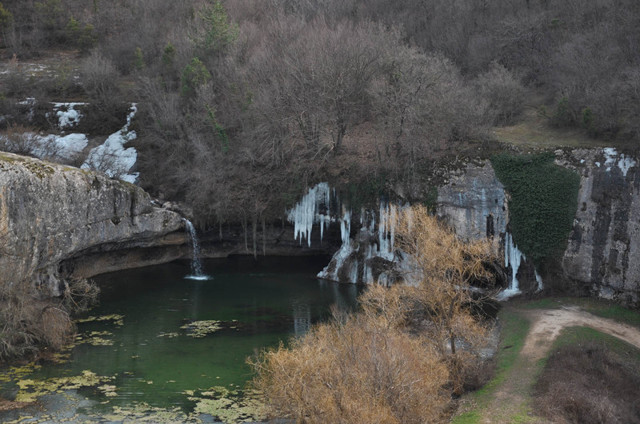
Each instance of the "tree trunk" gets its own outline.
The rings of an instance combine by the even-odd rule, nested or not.
[[[254,213],[252,220],[252,224],[253,242],[253,253],[254,259],[257,259],[257,214]]]
[[[266,256],[266,231],[265,218],[263,214],[262,219],[262,230],[263,252],[263,256]]]
[[[248,252],[248,244],[247,225],[247,221],[246,216],[243,212],[242,228],[243,226],[244,237],[245,251]]]

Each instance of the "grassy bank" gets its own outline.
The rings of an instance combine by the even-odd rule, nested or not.
[[[501,328],[501,337],[496,358],[495,373],[494,377],[484,386],[480,389],[470,394],[469,398],[465,400],[466,408],[463,405],[463,410],[468,408],[471,409],[456,416],[452,421],[455,424],[472,424],[480,422],[481,411],[486,408],[493,397],[496,391],[503,383],[506,377],[511,370],[519,355],[530,327],[530,322],[514,309],[510,308],[505,308],[500,311],[498,318]]]
[[[640,405],[636,402],[640,395],[640,350],[610,335],[585,327],[570,327],[564,329],[561,334],[555,341],[550,355],[541,362],[544,366],[535,384],[532,396],[532,403],[537,414],[554,422],[578,422],[586,424],[606,423],[640,423]]]
[[[540,299],[533,301],[512,301],[498,314],[501,325],[501,339],[496,358],[495,375],[483,388],[464,397],[460,405],[460,412],[451,420],[455,424],[470,424],[484,422],[537,422],[539,410],[548,419],[554,422],[563,419],[573,422],[579,422],[596,417],[594,422],[640,422],[640,408],[636,411],[635,403],[627,393],[640,395],[634,391],[640,384],[634,383],[640,367],[640,350],[613,336],[585,327],[566,327],[551,345],[541,346],[543,357],[539,361],[521,353],[533,322],[542,317],[544,310],[571,309],[576,308],[597,316],[640,328],[640,313],[622,307],[613,303],[594,299],[561,297]],[[579,414],[582,410],[589,411],[586,416]],[[636,417],[639,421],[634,421],[630,417]]]

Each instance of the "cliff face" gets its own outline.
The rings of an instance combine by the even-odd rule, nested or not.
[[[575,170],[581,177],[578,199],[578,207],[566,249],[561,259],[562,275],[548,275],[543,277],[551,279],[563,278],[576,292],[588,292],[604,298],[619,300],[629,304],[638,304],[640,297],[640,170],[635,159],[610,149],[580,149],[569,152],[556,151],[556,164]],[[508,201],[501,183],[496,178],[489,161],[479,165],[469,164],[467,168],[450,177],[448,183],[439,188],[438,205],[438,214],[448,220],[456,229],[458,233],[466,237],[482,237],[486,235],[504,236],[508,222]],[[522,277],[525,289],[533,289],[539,285]],[[535,273],[529,268],[528,279],[533,281]],[[520,275],[528,273],[526,268],[520,270]]]
[[[470,164],[464,169],[449,176],[447,183],[438,189],[437,208],[438,215],[445,218],[455,228],[460,236],[471,239],[476,238],[500,236],[506,232],[507,216],[507,209],[504,187],[497,179],[489,161],[479,164]]]
[[[640,172],[635,159],[610,149],[601,150],[577,150],[558,161],[566,166],[574,166],[581,174],[581,185],[578,198],[578,206],[573,227],[563,259],[563,269],[566,277],[574,281],[585,289],[589,290],[604,298],[620,300],[630,304],[638,304],[640,297]]]
[[[110,252],[120,252],[133,248],[146,248],[163,244],[184,244],[184,238],[169,237],[171,233],[184,227],[180,217],[176,212],[154,207],[148,194],[136,186],[111,179],[95,173],[10,154],[2,153],[0,157],[0,239],[3,247],[0,253],[0,284],[33,282],[45,293],[57,296],[60,292],[60,263],[89,253]]]

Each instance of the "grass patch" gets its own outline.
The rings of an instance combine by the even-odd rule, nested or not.
[[[564,330],[554,343],[552,354],[544,361],[544,368],[535,386],[533,404],[540,415],[554,422],[585,423],[640,423],[640,405],[636,402],[640,395],[640,350],[614,337],[586,327],[571,327]]]
[[[535,148],[554,149],[560,147],[589,148],[608,146],[619,144],[609,140],[590,137],[585,129],[579,128],[557,128],[550,125],[547,118],[537,107],[530,107],[523,113],[521,121],[509,126],[497,127],[493,129],[493,134],[498,141],[526,148]]]
[[[613,336],[588,327],[568,327],[563,330],[558,338],[554,342],[551,352],[555,352],[567,346],[583,346],[589,344],[597,344],[605,347],[609,350],[625,359],[627,361],[634,363],[636,369],[640,369],[640,350],[636,348],[628,343]]]
[[[510,308],[504,308],[499,312],[498,317],[502,325],[501,334],[501,340],[498,347],[496,362],[495,375],[486,385],[471,394],[472,399],[476,405],[474,410],[463,413],[455,417],[452,421],[453,424],[471,424],[479,422],[481,415],[479,411],[487,406],[496,389],[503,383],[509,371],[515,363],[524,344],[525,339],[529,331],[530,323],[527,319]]]

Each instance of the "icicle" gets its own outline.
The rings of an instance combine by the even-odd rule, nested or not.
[[[302,198],[298,204],[288,212],[288,221],[294,223],[294,238],[302,244],[303,238],[306,238],[309,247],[311,247],[311,235],[314,223],[320,223],[321,239],[323,238],[324,229],[323,225],[331,218],[327,215],[319,214],[320,206],[324,204],[329,210],[331,196],[331,192],[328,183],[323,182],[309,189],[307,194]]]
[[[356,284],[358,281],[358,261],[356,260],[354,260],[352,264],[352,266],[350,274],[350,282],[354,284]]]
[[[542,291],[544,287],[543,286],[543,282],[542,278],[537,271],[538,270],[534,270],[536,282],[537,282],[537,291]]]
[[[379,252],[378,256],[388,260],[393,260],[394,256],[395,225],[396,221],[397,209],[395,205],[390,205],[381,201],[379,211],[378,240],[379,248]]]
[[[350,233],[351,217],[351,213],[352,212],[348,211],[344,214],[342,221],[341,219],[341,238],[343,245],[348,244],[350,240]]]
[[[389,237],[390,243],[388,252],[393,256],[395,245],[395,228],[397,221],[397,207],[391,203],[389,206],[389,215],[390,217],[388,222],[389,232]]]
[[[511,267],[512,273],[511,282],[509,288],[505,290],[498,295],[499,299],[503,300],[520,293],[519,286],[519,282],[517,278],[517,274],[522,261],[526,259],[525,255],[520,251],[514,243],[512,235],[508,231],[505,235],[505,267]]]
[[[342,246],[334,255],[330,264],[325,267],[316,277],[326,279],[338,281],[338,272],[343,266],[348,257],[350,256],[353,251],[350,238],[350,231],[351,211],[345,211],[340,223]],[[353,267],[350,271],[349,277],[352,283],[357,283],[357,263],[356,266],[356,281],[353,280]],[[329,272],[330,265],[332,265],[333,272]]]

